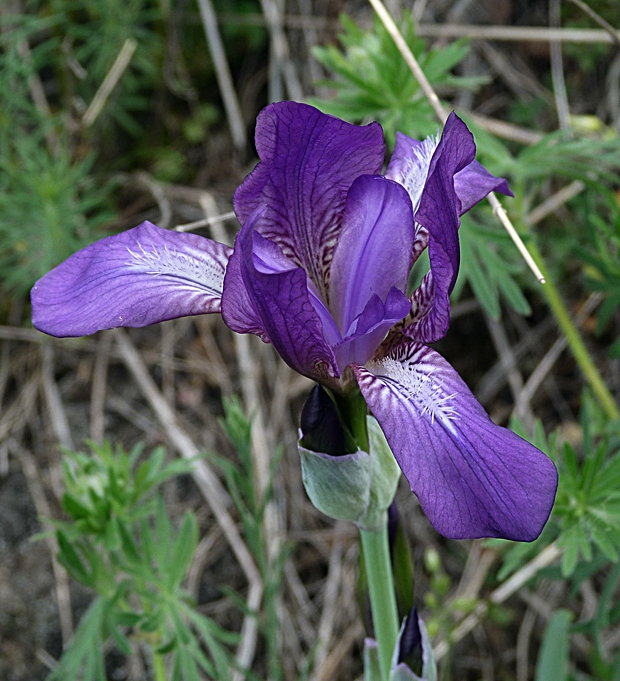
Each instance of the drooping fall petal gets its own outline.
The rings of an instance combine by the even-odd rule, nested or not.
[[[383,162],[385,149],[381,127],[376,122],[362,128],[324,114],[310,106],[293,102],[281,102],[264,108],[256,121],[256,145],[261,161],[234,194],[234,207],[242,225],[259,205],[266,205],[266,216],[260,227],[261,234],[277,243],[288,258],[306,270],[309,277],[323,294],[326,274],[339,230],[347,193],[353,181],[360,175],[380,173]]]
[[[402,470],[433,526],[448,538],[500,537],[520,541],[531,541],[539,535],[551,511],[557,485],[557,472],[552,462],[540,451],[512,432],[494,424],[454,369],[435,351],[416,343],[400,345],[387,356],[364,367],[354,367],[362,394],[381,427]]]
[[[225,271],[231,249],[227,246],[196,235],[174,232],[158,228],[148,221],[137,227],[117,235],[105,238],[77,252],[37,282],[31,292],[33,326],[46,333],[60,337],[89,335],[99,330],[121,327],[141,327],[178,317],[219,312]]]

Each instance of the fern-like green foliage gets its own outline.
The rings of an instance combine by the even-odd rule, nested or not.
[[[620,558],[620,420],[610,421],[592,398],[584,393],[581,417],[581,430],[584,439],[579,447],[567,442],[563,443],[558,430],[546,437],[541,422],[536,422],[535,433],[532,442],[550,456],[557,465],[559,473],[559,485],[551,517],[542,537],[532,544],[512,547],[507,553],[502,575],[517,569],[526,559],[538,551],[554,537],[563,552],[561,567],[563,577],[571,576],[583,562],[589,563],[600,554],[608,561],[617,562]],[[514,430],[526,438],[526,433],[521,423],[515,421],[512,425]]]
[[[49,62],[55,45],[52,39],[44,40],[24,56],[24,45],[33,34],[50,32],[57,26],[59,18],[15,17],[14,21],[6,20],[12,29],[0,34],[0,289],[22,296],[38,278],[79,249],[95,240],[99,234],[98,229],[113,216],[109,208],[109,184],[98,185],[92,175],[95,156],[91,152],[78,158],[70,148],[67,131],[61,117],[47,114],[35,105],[31,96],[29,83]]]
[[[137,644],[146,644],[151,651],[153,664],[162,666],[167,658],[171,669],[170,681],[200,681],[203,673],[223,681],[229,678],[232,663],[228,646],[237,642],[238,636],[221,628],[213,621],[197,612],[182,585],[198,543],[198,522],[191,512],[185,514],[178,530],[174,528],[157,488],[169,477],[191,471],[192,462],[176,460],[166,465],[164,448],[156,448],[149,457],[140,462],[141,446],[128,453],[107,443],[100,446],[90,442],[91,454],[66,452],[63,459],[63,479],[66,490],[61,501],[69,521],[47,521],[55,526],[59,549],[58,559],[74,579],[95,591],[96,596],[80,623],[71,644],[49,677],[47,681],[73,681],[80,678],[90,681],[106,681],[104,658],[105,646],[111,641],[122,654],[130,655]]]
[[[335,96],[328,100],[314,99],[310,102],[326,112],[356,123],[372,120],[381,121],[389,146],[393,146],[397,130],[418,139],[436,133],[438,124],[431,107],[391,38],[379,20],[375,18],[374,28],[370,31],[361,30],[347,15],[340,15],[344,31],[338,36],[343,49],[334,46],[316,47],[312,53],[336,77],[320,84],[335,89]],[[432,85],[441,93],[460,88],[476,89],[486,78],[465,78],[454,75],[451,70],[468,54],[467,41],[457,41],[439,49],[427,50],[425,41],[416,37],[411,17],[407,17],[401,27],[404,37]]]
[[[113,217],[109,203],[110,184],[98,187],[91,173],[95,159],[94,154],[83,160],[73,160],[63,140],[59,140],[55,154],[51,153],[44,140],[31,134],[14,138],[10,153],[0,156],[0,285],[6,290],[23,295],[36,280],[76,251],[94,241],[100,233],[98,229]]]

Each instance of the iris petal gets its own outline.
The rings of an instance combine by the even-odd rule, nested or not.
[[[199,236],[160,229],[148,221],[137,227],[117,235],[105,238],[76,253],[37,282],[31,292],[34,326],[45,333],[60,337],[89,335],[99,330],[120,327],[140,327],[175,318],[219,311],[225,271],[231,251],[229,247]]]
[[[226,279],[222,307],[224,321],[235,331],[257,333],[273,344],[280,355],[293,369],[318,381],[329,383],[332,378],[339,375],[333,353],[324,337],[322,321],[312,303],[305,271],[291,263],[290,269],[283,269],[289,261],[271,249],[275,244],[267,245],[262,237],[254,238],[257,227],[265,213],[260,207],[245,223],[237,237],[231,262],[234,266],[230,279]],[[248,320],[244,325],[244,314]],[[229,280],[233,284],[229,289]]]
[[[557,472],[553,463],[544,454],[512,432],[494,424],[458,375],[444,359],[431,349],[416,343],[402,344],[386,357],[365,367],[354,367],[361,390],[373,414],[380,424],[403,472],[433,526],[446,537],[457,539],[484,537],[498,537],[522,541],[532,541],[539,535],[551,511],[557,485]]]
[[[455,190],[461,203],[460,215],[463,214],[488,195],[492,190],[508,196],[514,196],[505,179],[496,177],[490,173],[478,162],[474,160],[468,165],[456,174],[454,178]]]
[[[441,139],[432,157],[427,180],[415,218],[428,232],[430,265],[432,275],[426,283],[427,293],[432,293],[432,302],[424,301],[426,321],[422,325],[418,322],[403,331],[407,335],[421,342],[433,342],[444,336],[449,325],[450,295],[456,281],[460,260],[460,251],[458,237],[460,202],[454,189],[454,176],[473,161],[476,152],[473,137],[462,120],[452,113],[446,122]]]
[[[383,302],[393,286],[404,292],[412,262],[414,232],[411,202],[405,190],[397,183],[379,176],[364,176],[355,180],[348,195],[342,229],[334,254],[330,273],[329,294],[329,306],[342,334],[347,334],[352,323],[362,312],[373,295],[377,295]]]
[[[353,182],[359,175],[380,173],[385,151],[381,127],[376,123],[359,127],[322,113],[310,106],[293,102],[281,102],[268,106],[258,117],[256,128],[256,145],[261,161],[236,191],[234,201],[235,210],[242,225],[259,205],[266,205],[266,218],[260,225],[261,234],[279,245],[286,256],[303,268],[323,295],[325,287],[326,274],[339,231],[347,193]]]
[[[385,303],[375,293],[371,298],[364,309],[351,325],[350,330],[345,339],[334,348],[340,370],[353,363],[363,364],[372,356],[390,329],[407,315],[411,308],[411,304],[408,298],[394,286],[387,295]]]

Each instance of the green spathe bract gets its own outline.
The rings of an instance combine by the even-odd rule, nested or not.
[[[302,478],[307,494],[316,508],[331,518],[356,522],[363,530],[376,531],[385,526],[387,509],[393,500],[400,475],[400,469],[376,420],[368,415],[367,422],[370,447],[370,453],[358,449],[355,453],[339,456],[333,456],[312,451],[301,446],[299,448],[302,467]]]

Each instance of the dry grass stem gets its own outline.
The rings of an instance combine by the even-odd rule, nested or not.
[[[104,407],[105,407],[108,372],[108,368],[112,338],[112,334],[104,330],[99,337],[95,359],[91,389],[90,410],[90,435],[91,439],[98,443],[102,442],[104,437],[105,423]]]
[[[283,29],[279,8],[274,0],[260,0],[262,9],[265,16],[271,39],[272,59],[277,70],[283,76],[289,99],[297,101],[303,101],[303,91],[294,65],[290,57],[290,51],[287,39]],[[277,101],[275,97],[276,93],[272,91],[269,98],[273,101]]]
[[[238,151],[244,152],[247,145],[247,139],[244,121],[218,27],[216,17],[211,0],[197,0],[210,54],[212,58],[219,87],[227,117],[234,145]]]
[[[338,592],[342,576],[343,543],[341,534],[343,522],[339,521],[336,525],[334,533],[334,542],[331,553],[327,577],[323,589],[323,606],[317,634],[317,642],[315,652],[315,658],[314,671],[310,681],[317,681],[322,678],[331,678],[322,672],[326,661],[333,635],[338,604]]]
[[[194,599],[198,600],[200,581],[207,562],[212,558],[212,550],[217,541],[222,535],[219,525],[214,525],[208,533],[203,536],[196,549],[187,577],[187,589]]]
[[[531,414],[530,403],[538,389],[568,344],[566,336],[562,334],[547,352],[525,382],[516,398],[513,415],[519,418],[523,418]],[[603,294],[595,292],[591,294],[578,313],[575,318],[575,326],[580,329],[588,316],[593,312],[603,299]]]
[[[42,363],[42,371],[41,378],[43,393],[54,433],[58,441],[62,447],[72,450],[74,446],[66,413],[54,376],[54,370],[53,349],[50,343],[45,343],[41,345]]]
[[[615,38],[607,30],[570,28],[554,29],[537,26],[481,25],[462,23],[443,23],[439,24],[419,23],[416,26],[416,35],[420,37],[445,39],[456,38],[469,38],[473,40],[487,40],[509,42],[547,43],[553,40],[568,43],[602,44],[615,42]],[[306,30],[310,29],[336,31],[341,27],[340,20],[327,17],[313,17],[302,15],[285,14],[282,18],[282,27]],[[247,13],[221,12],[216,15],[220,23],[250,26],[266,26],[267,20],[263,15],[256,13]],[[356,22],[363,28],[370,28],[370,22],[362,20]]]
[[[95,121],[101,112],[108,98],[114,89],[128,66],[137,47],[137,41],[132,38],[127,38],[124,43],[112,66],[108,72],[84,114],[82,118],[82,124],[86,127],[91,126]]]
[[[234,211],[230,211],[221,215],[219,215],[202,219],[188,223],[175,226],[175,231],[184,232],[190,231],[215,224],[219,222],[224,222],[236,218]]]
[[[159,208],[160,212],[160,216],[158,220],[158,226],[164,229],[168,228],[172,219],[172,210],[169,198],[167,196],[162,184],[153,179],[148,173],[142,171],[135,174],[139,185],[151,193]]]
[[[38,74],[34,72],[28,79],[28,83],[30,94],[36,108],[44,118],[51,119],[52,115],[42,82]],[[25,63],[32,65],[32,56],[28,42],[25,40],[20,40],[17,45],[18,53]],[[58,149],[58,139],[55,131],[51,128],[46,131],[45,135],[48,147],[52,156],[56,156]]]
[[[465,38],[500,41],[548,42],[552,41],[576,43],[610,43],[614,41],[606,31],[597,29],[556,28],[507,26],[470,25],[466,24],[420,24],[417,30],[417,35],[421,37],[444,38]]]
[[[570,125],[569,119],[570,113],[563,66],[562,50],[561,42],[553,40],[550,44],[551,72],[555,102],[559,125],[560,129],[565,130],[569,129]],[[560,27],[561,18],[560,11],[560,0],[549,0],[549,18],[551,27],[556,28]]]
[[[532,145],[537,143],[545,137],[542,133],[524,128],[507,122],[467,111],[462,112],[475,124],[490,133],[502,138],[517,142],[526,145]]]
[[[487,327],[504,371],[515,402],[516,403],[519,398],[523,393],[523,378],[519,370],[515,353],[511,347],[506,333],[503,327],[499,321],[492,319],[489,315],[485,314],[484,316]],[[533,427],[534,417],[528,402],[524,402],[522,407],[523,415],[526,427],[530,430]]]
[[[536,614],[532,609],[528,608],[521,622],[517,638],[516,651],[516,681],[526,681],[530,678],[529,671],[529,644],[536,620]]]
[[[610,24],[587,4],[581,0],[569,0],[579,8],[603,28],[609,35],[614,42],[620,46],[620,32]]]
[[[561,555],[561,551],[554,542],[546,547],[542,552],[519,570],[490,594],[488,601],[497,605],[501,604],[516,592],[542,569],[550,565],[559,559]],[[459,641],[476,627],[488,611],[488,603],[480,603],[474,612],[465,618],[453,631],[449,642],[444,640],[438,642],[434,648],[434,654],[438,661],[445,656],[451,646]]]
[[[378,15],[419,84],[441,123],[446,123],[447,113],[396,25],[380,0],[368,0]],[[530,268],[540,283],[544,283],[544,278],[538,267],[529,253],[494,193],[490,192],[487,198],[495,214],[502,223]]]
[[[554,212],[568,201],[576,196],[585,189],[585,184],[579,180],[575,180],[563,188],[546,199],[528,214],[525,220],[528,225],[533,226],[537,224],[549,215]]]

